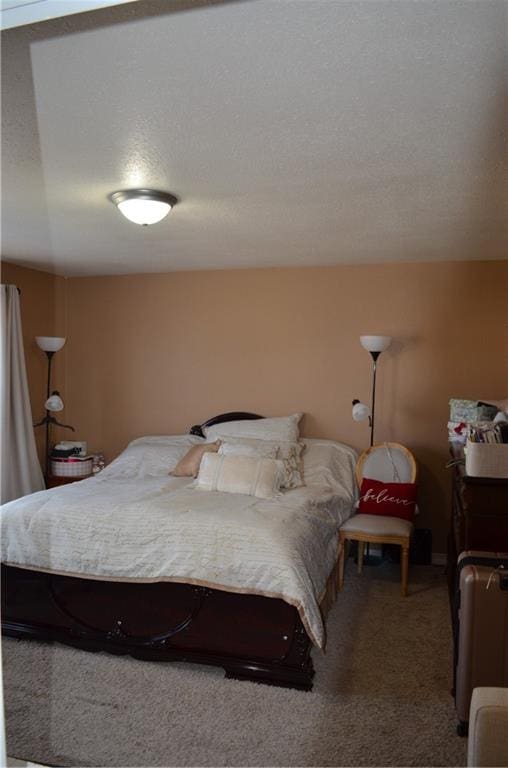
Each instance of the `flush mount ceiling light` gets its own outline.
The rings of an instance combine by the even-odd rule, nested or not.
[[[156,223],[163,219],[169,212],[174,205],[178,202],[178,198],[169,193],[147,189],[134,189],[132,190],[117,191],[108,195],[108,199],[116,205],[120,211],[126,218],[135,223],[144,226]]]

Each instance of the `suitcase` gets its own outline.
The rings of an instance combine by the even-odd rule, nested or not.
[[[466,735],[472,689],[479,686],[508,686],[508,553],[480,552],[467,551],[459,556],[457,566],[458,587],[454,627],[455,690],[455,702],[459,723],[457,730],[460,735]]]

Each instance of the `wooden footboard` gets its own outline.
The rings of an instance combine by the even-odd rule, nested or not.
[[[225,668],[226,676],[308,690],[312,688],[313,667],[310,655],[311,644],[296,609],[281,600],[253,595],[243,595],[187,584],[161,583],[148,584],[108,582],[61,576],[2,566],[2,630],[5,635],[65,643],[89,651],[103,651],[156,661],[183,661],[215,665]]]

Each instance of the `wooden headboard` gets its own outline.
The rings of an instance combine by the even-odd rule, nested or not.
[[[259,415],[247,412],[230,412],[218,415],[209,419],[200,425],[195,425],[191,427],[190,434],[202,437],[205,437],[203,430],[204,427],[210,427],[217,424],[233,421],[259,419],[264,417]]]

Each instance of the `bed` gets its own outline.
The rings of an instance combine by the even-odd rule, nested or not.
[[[97,477],[23,497],[2,507],[2,632],[9,636],[61,642],[89,651],[103,651],[156,661],[185,661],[224,667],[225,676],[309,690],[313,685],[312,645],[324,649],[326,641],[324,618],[335,596],[339,527],[352,512],[355,500],[354,470],[356,455],[352,448],[330,441],[306,440],[306,486],[267,500],[235,493],[199,492],[189,478],[168,477],[167,460],[204,441],[204,428],[242,419],[261,419],[259,415],[239,412],[222,414],[192,428],[188,436],[149,437],[133,441],[122,455]]]

